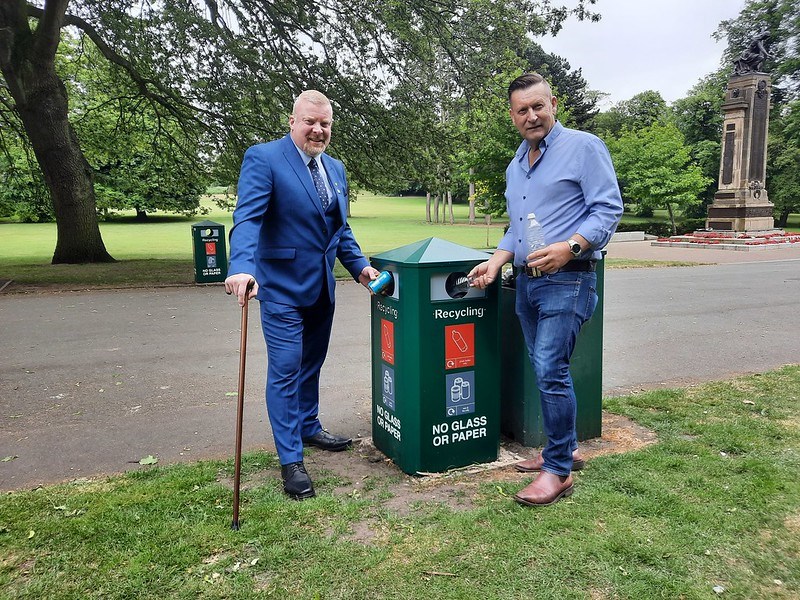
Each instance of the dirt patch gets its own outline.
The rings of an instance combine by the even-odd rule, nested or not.
[[[784,524],[787,530],[795,535],[800,536],[800,513],[794,513],[789,515],[785,521]]]
[[[452,511],[469,511],[477,506],[480,486],[488,482],[521,482],[523,476],[512,468],[515,463],[536,455],[541,448],[530,448],[506,439],[502,440],[498,460],[491,463],[470,466],[445,472],[413,476],[405,474],[388,458],[373,445],[371,437],[356,440],[352,450],[338,453],[313,451],[304,459],[307,468],[318,488],[320,479],[331,478],[337,483],[332,490],[333,495],[369,499],[375,505],[375,514],[366,520],[353,522],[348,539],[365,544],[377,544],[387,536],[384,520],[386,516],[404,518],[414,513],[446,509]],[[635,451],[657,442],[656,433],[620,415],[602,413],[602,437],[580,442],[581,451],[587,461],[600,456]],[[267,468],[252,473],[241,481],[243,490],[269,485],[280,486],[280,474],[278,468]],[[217,481],[228,488],[233,488],[233,479],[228,476]]]
[[[310,453],[304,461],[315,483],[323,478],[333,478],[337,485],[332,489],[333,495],[370,499],[375,505],[375,514],[366,520],[353,522],[348,539],[366,544],[375,544],[385,537],[385,526],[383,522],[386,516],[404,518],[413,513],[446,509],[452,511],[467,511],[475,508],[479,495],[479,487],[488,482],[521,482],[521,475],[512,468],[516,462],[535,456],[540,448],[528,448],[509,440],[502,440],[498,461],[491,463],[470,466],[445,472],[413,476],[407,475],[373,445],[371,438],[363,438],[355,443],[351,451],[335,453],[316,451]],[[581,443],[581,451],[588,461],[595,457],[634,451],[655,443],[658,439],[655,433],[622,416],[604,413],[602,421],[603,436]],[[265,469],[250,475],[242,485],[243,489],[280,483],[278,469]],[[219,482],[232,488],[232,480],[226,479]]]

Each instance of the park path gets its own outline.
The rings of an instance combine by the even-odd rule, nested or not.
[[[153,454],[161,464],[231,456],[235,416],[240,310],[219,286],[0,295],[0,460],[0,489],[7,490],[137,468],[139,459]],[[796,299],[800,296],[800,249],[745,252],[651,247],[646,241],[610,244],[608,256],[717,262],[717,266],[608,270],[606,276],[604,392],[614,394],[634,389],[683,384],[768,369],[800,361]],[[330,352],[321,377],[323,423],[333,431],[355,437],[370,436],[369,297],[365,290],[353,282],[341,282],[337,290],[337,309]],[[263,399],[265,360],[257,309],[252,305],[249,332],[244,439],[245,448],[273,449]]]

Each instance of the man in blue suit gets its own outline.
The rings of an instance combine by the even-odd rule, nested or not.
[[[251,297],[260,299],[262,328],[266,343],[268,360],[266,405],[280,462],[285,494],[300,501],[315,496],[313,485],[303,463],[303,446],[313,446],[332,451],[346,450],[351,444],[351,439],[333,435],[323,429],[318,419],[320,370],[327,352],[334,312],[334,264],[336,257],[357,281],[365,286],[379,274],[364,257],[347,222],[348,187],[343,163],[323,153],[330,142],[333,117],[330,101],[320,92],[309,90],[298,95],[289,121],[290,133],[281,139],[249,148],[245,154],[238,184],[238,199],[230,235],[230,273],[225,282],[226,292],[236,296],[241,307]]]

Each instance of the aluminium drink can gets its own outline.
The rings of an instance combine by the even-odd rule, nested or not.
[[[393,278],[391,273],[387,271],[381,271],[379,275],[376,279],[369,282],[368,287],[374,294],[379,294],[385,291],[388,287],[393,281]]]

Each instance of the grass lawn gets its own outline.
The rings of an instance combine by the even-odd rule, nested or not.
[[[49,265],[57,239],[55,223],[31,224],[0,223],[0,281],[13,279],[16,286],[89,288],[105,286],[116,287],[190,284],[194,283],[191,224],[207,219],[222,223],[228,233],[232,224],[230,212],[221,209],[209,199],[202,204],[211,212],[189,218],[177,215],[154,215],[145,223],[135,222],[132,213],[119,215],[114,221],[101,223],[100,227],[107,250],[120,262],[106,265]],[[437,237],[469,247],[484,250],[493,250],[501,238],[507,221],[501,218],[488,227],[480,216],[476,225],[468,225],[468,206],[454,205],[455,225],[425,223],[425,199],[420,197],[388,197],[362,192],[351,205],[350,224],[363,251],[368,256],[430,237]],[[671,263],[641,263],[609,260],[608,267],[651,266]],[[345,270],[337,264],[336,276],[347,277]]]
[[[509,471],[460,474],[420,483],[383,464],[364,460],[360,471],[314,472],[318,498],[302,502],[287,501],[281,493],[275,456],[263,453],[246,454],[243,468],[242,530],[230,530],[232,461],[145,468],[131,474],[8,493],[0,499],[0,588],[4,598],[129,598],[468,599],[711,599],[799,598],[800,590],[800,366],[788,366],[774,372],[682,389],[662,390],[606,400],[606,409],[630,418],[656,432],[657,442],[632,452],[594,457],[576,477],[576,494],[554,506],[537,510],[516,505],[510,497],[531,479]],[[428,500],[406,504],[396,502],[400,489],[427,484]],[[353,451],[339,455],[323,453],[331,463],[352,459]]]

